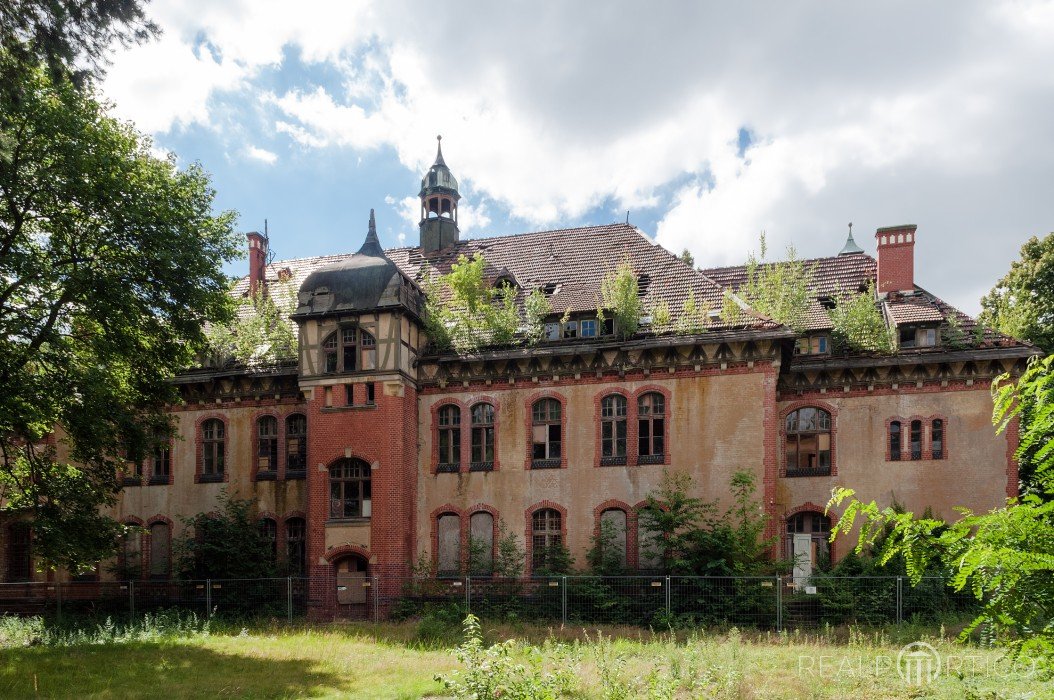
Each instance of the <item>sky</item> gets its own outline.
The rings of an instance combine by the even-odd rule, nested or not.
[[[676,253],[687,247],[703,267],[743,263],[764,231],[771,260],[792,245],[804,258],[836,254],[844,243],[850,221],[858,244],[874,255],[876,227],[917,223],[916,282],[970,313],[1017,256],[1024,240],[1054,231],[1054,0],[847,3],[811,2],[499,2],[412,3],[401,0],[154,0],[146,10],[164,32],[158,40],[115,53],[102,89],[119,117],[130,120],[181,164],[198,161],[213,175],[217,209],[239,212],[238,231],[262,230],[267,219],[272,249],[278,259],[356,251],[373,207],[384,246],[417,245],[419,179],[435,157],[436,135],[442,134],[444,157],[461,184],[461,237],[479,237],[627,220]],[[246,262],[229,265],[231,274],[245,274]]]

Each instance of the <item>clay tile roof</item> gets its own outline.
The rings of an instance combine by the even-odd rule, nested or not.
[[[897,325],[928,322],[942,322],[946,316],[928,294],[908,298],[887,300],[886,306],[890,319]]]

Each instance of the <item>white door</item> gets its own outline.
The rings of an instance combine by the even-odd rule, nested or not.
[[[813,567],[812,536],[809,534],[793,534],[793,554],[794,558],[793,579],[795,586],[800,586],[805,585],[807,579],[811,576]]]

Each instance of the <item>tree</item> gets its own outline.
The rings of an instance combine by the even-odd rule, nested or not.
[[[182,579],[257,579],[274,577],[278,574],[273,542],[264,536],[255,517],[253,501],[232,499],[225,489],[219,499],[219,513],[200,513],[185,520],[184,536],[175,544],[177,569]]]
[[[296,358],[298,345],[297,335],[290,324],[289,317],[295,310],[297,302],[297,291],[291,282],[286,281],[257,292],[254,296],[240,299],[238,311],[232,324],[228,325],[218,324],[210,328],[208,335],[210,350],[216,354],[221,362],[229,358],[250,369],[265,369]]]
[[[832,326],[832,334],[835,345],[841,350],[890,354],[895,351],[894,331],[885,320],[876,302],[875,288],[873,282],[866,291],[858,293],[843,292],[835,297],[835,306],[829,313]]]
[[[847,536],[861,520],[855,551],[876,550],[881,565],[901,556],[913,585],[917,584],[926,570],[935,566],[954,572],[948,584],[956,590],[970,590],[983,604],[982,612],[964,632],[965,636],[982,624],[992,627],[998,637],[1016,653],[1040,654],[1054,659],[1054,502],[1049,496],[1054,494],[1054,356],[1034,360],[1016,383],[1003,374],[993,385],[994,406],[993,421],[1000,433],[1013,421],[1019,421],[1020,443],[1019,452],[1034,449],[1036,488],[1048,496],[1046,501],[1035,492],[982,515],[961,508],[962,518],[952,524],[936,518],[902,512],[893,506],[881,508],[874,502],[862,503],[851,489],[837,489],[828,507],[845,505],[845,511],[832,531],[832,537]],[[1026,405],[1034,409],[1027,414],[1021,411]]]
[[[72,79],[75,84],[83,85],[89,77],[102,75],[106,55],[115,43],[124,46],[141,43],[157,35],[160,29],[146,18],[139,0],[0,0],[0,49],[14,60],[3,65],[0,72],[5,86],[17,85],[16,71],[43,63],[54,80]]]
[[[614,269],[608,271],[601,283],[601,295],[597,310],[598,318],[603,321],[606,313],[612,313],[616,334],[623,339],[632,338],[638,331],[643,310],[643,305],[640,297],[638,280],[628,257]]]
[[[232,230],[234,213],[211,214],[214,196],[207,174],[196,164],[180,171],[173,162],[151,156],[149,140],[107,114],[104,104],[66,81],[56,81],[40,66],[11,72],[19,82],[12,90],[0,90],[0,437],[0,509],[32,514],[36,552],[47,566],[86,567],[114,552],[120,527],[99,512],[115,499],[117,468],[148,453],[169,428],[163,408],[179,398],[170,379],[205,348],[205,324],[230,322],[231,306],[222,265],[239,254]],[[12,57],[0,54],[4,68],[12,68]]]
[[[684,248],[682,252],[679,256],[682,262],[689,266],[694,268],[695,264],[695,260],[694,257],[688,248]]]
[[[1034,236],[1021,247],[1021,259],[1012,263],[1009,271],[981,301],[982,311],[978,322],[1017,339],[1033,342],[1047,352],[1054,352],[1054,232],[1041,239]]]
[[[798,258],[794,247],[788,247],[786,260],[766,264],[767,248],[765,234],[760,237],[760,256],[750,255],[746,267],[746,280],[737,293],[753,310],[789,327],[800,334],[805,328],[805,320],[812,298],[810,288],[815,269]]]

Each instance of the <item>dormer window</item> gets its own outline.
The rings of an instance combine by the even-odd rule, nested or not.
[[[588,338],[597,337],[597,323],[596,319],[585,319],[580,322],[580,331],[581,337]]]
[[[796,339],[794,351],[795,355],[811,355],[828,354],[830,350],[829,336],[825,335],[815,335]]]
[[[322,363],[325,373],[350,372],[358,370],[370,370],[376,368],[376,340],[371,334],[355,327],[342,329],[329,335],[322,344]]]
[[[904,349],[930,347],[935,347],[937,344],[937,329],[934,327],[922,327],[911,325],[907,325],[899,327],[899,348]]]

